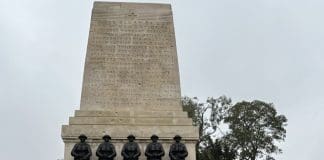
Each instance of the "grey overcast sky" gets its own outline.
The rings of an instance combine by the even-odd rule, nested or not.
[[[171,3],[173,7],[180,69],[182,94],[190,96],[197,96],[203,99],[209,96],[217,97],[224,94],[230,97],[235,101],[259,99],[268,102],[273,102],[280,113],[288,117],[287,138],[282,146],[284,153],[278,156],[278,160],[323,160],[324,128],[324,19],[324,0],[193,0],[143,1],[139,0],[135,2],[160,2]],[[78,107],[80,100],[82,76],[93,0],[0,0],[0,103],[1,142],[0,151],[0,160],[16,160],[20,159],[29,160],[55,160],[63,157],[63,143],[60,137],[61,124],[67,124],[69,118]]]

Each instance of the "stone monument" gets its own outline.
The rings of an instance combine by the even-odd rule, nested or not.
[[[91,146],[92,154],[91,160],[97,160],[95,152],[102,141],[102,136],[108,134],[112,137],[111,142],[115,145],[117,154],[116,160],[121,160],[121,148],[128,141],[127,136],[131,134],[137,137],[135,141],[140,145],[141,153],[140,160],[146,159],[144,152],[147,144],[151,142],[150,137],[154,134],[159,136],[159,141],[164,147],[166,154],[162,160],[169,159],[168,155],[169,149],[175,135],[182,135],[182,141],[187,147],[189,154],[187,160],[195,160],[195,145],[198,139],[198,129],[192,125],[192,121],[182,109],[181,101],[179,73],[172,11],[170,4],[129,3],[111,2],[95,2],[93,7],[87,52],[86,56],[82,92],[80,110],[75,111],[75,115],[69,119],[69,125],[62,125],[62,138],[65,144],[64,160],[72,160],[71,151],[73,147],[78,141],[78,136],[83,133],[88,137],[87,142]]]

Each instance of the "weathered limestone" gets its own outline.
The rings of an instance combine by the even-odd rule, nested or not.
[[[173,137],[177,134],[181,135],[188,148],[189,154],[188,160],[195,160],[195,144],[198,138],[198,132],[196,127],[192,126],[192,121],[182,109],[180,101],[180,83],[173,20],[171,6],[166,4],[95,2],[93,8],[84,75],[80,109],[76,111],[74,117],[70,117],[69,124],[62,126],[62,137],[65,144],[65,160],[72,160],[70,153],[73,146],[78,140],[80,133],[89,136],[87,141],[92,147],[93,153],[102,141],[102,136],[108,134],[112,137],[112,141],[116,146],[117,160],[122,159],[120,154],[122,146],[127,140],[127,135],[132,134],[136,136],[136,140],[140,145],[142,153],[149,142],[152,134],[158,135],[166,151],[164,160],[169,159],[168,155],[169,147],[173,141]],[[94,153],[91,160],[98,160]],[[144,153],[140,156],[141,160],[145,159]]]

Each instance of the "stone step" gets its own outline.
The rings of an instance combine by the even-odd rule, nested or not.
[[[166,126],[140,125],[84,125],[62,125],[62,139],[77,138],[80,134],[84,134],[90,137],[100,139],[103,135],[108,134],[114,139],[124,139],[130,134],[135,135],[137,139],[148,139],[153,134],[157,135],[162,139],[171,139],[178,134],[184,138],[184,139],[188,139],[193,138],[197,139],[198,135],[198,127],[185,125],[181,126],[165,125]]]
[[[83,106],[82,105],[80,106],[81,110],[94,110],[92,109],[99,110],[107,110],[105,111],[114,110],[142,110],[159,111],[183,111],[183,109],[181,105],[177,105],[163,106],[145,106],[147,105],[135,106],[130,107],[128,106],[103,106],[99,105]]]
[[[92,111],[76,110],[75,113],[75,117],[152,117],[156,118],[161,117],[159,118],[168,117],[184,117],[182,118],[188,117],[188,116],[187,112],[181,111],[147,111],[143,110],[129,111],[122,110],[108,111]]]
[[[192,119],[188,118],[160,118],[132,117],[70,117],[69,122],[70,125],[77,124],[81,125],[86,124],[99,124],[103,125],[107,124],[114,125],[127,125],[131,124],[136,125],[192,125]]]

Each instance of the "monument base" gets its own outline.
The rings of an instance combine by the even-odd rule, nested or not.
[[[136,139],[135,141],[140,145],[141,153],[140,160],[146,159],[144,154],[147,144],[151,142],[150,137],[154,134],[159,135],[159,141],[164,147],[166,153],[163,160],[170,160],[168,155],[170,146],[173,142],[173,137],[178,134],[182,137],[182,142],[186,145],[189,154],[187,158],[189,160],[195,160],[195,148],[198,138],[198,128],[192,125],[192,120],[188,118],[186,112],[177,110],[169,111],[163,111],[125,110],[103,111],[85,111],[77,110],[74,117],[70,117],[69,125],[62,125],[62,137],[65,144],[65,149],[64,160],[73,160],[71,152],[74,145],[79,142],[78,136],[81,134],[85,134],[88,138],[86,142],[90,144],[92,149],[93,154],[91,160],[98,160],[95,153],[99,144],[103,142],[102,137],[107,134],[111,136],[112,138],[111,142],[115,145],[117,154],[116,160],[122,160],[121,154],[122,146],[128,141],[126,137],[130,134],[135,135]]]

